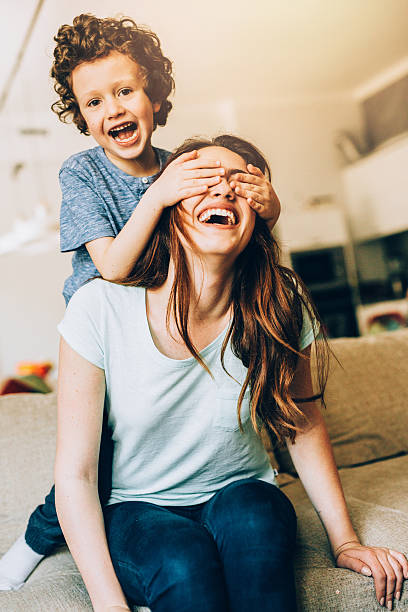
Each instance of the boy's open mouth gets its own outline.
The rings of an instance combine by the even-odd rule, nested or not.
[[[236,216],[231,210],[218,208],[212,208],[206,210],[198,216],[198,222],[209,224],[232,225],[236,225],[237,221]]]
[[[138,128],[137,124],[133,122],[126,122],[112,129],[108,132],[111,137],[117,142],[122,143],[126,143],[134,140],[137,134]]]

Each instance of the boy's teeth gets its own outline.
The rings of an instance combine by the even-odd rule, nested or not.
[[[135,137],[137,130],[137,125],[133,122],[128,122],[116,128],[111,129],[109,132],[113,139],[119,142],[124,143],[131,141]]]
[[[134,139],[136,131],[136,130],[131,131],[127,130],[129,131],[121,132],[113,137],[115,138],[114,139],[123,143],[123,142],[127,142]]]

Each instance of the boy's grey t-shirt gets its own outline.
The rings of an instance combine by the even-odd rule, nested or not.
[[[138,177],[131,176],[118,168],[108,159],[102,147],[98,146],[74,155],[67,159],[62,166],[59,175],[62,197],[60,217],[60,248],[62,252],[74,251],[72,261],[73,273],[64,283],[63,295],[67,304],[76,290],[91,278],[99,274],[85,246],[88,241],[103,237],[116,237],[128,220],[139,201],[156,176]],[[153,147],[161,169],[170,155],[168,151]]]

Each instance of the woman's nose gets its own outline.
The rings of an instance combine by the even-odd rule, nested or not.
[[[221,196],[230,199],[235,199],[235,193],[227,179],[223,177],[219,177],[221,178],[220,182],[213,186],[211,190],[212,194],[217,197]]]

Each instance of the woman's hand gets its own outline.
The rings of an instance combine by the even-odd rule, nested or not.
[[[271,184],[259,168],[249,164],[247,167],[249,173],[238,173],[234,174],[234,178],[230,183],[236,194],[247,199],[248,204],[253,208],[258,215],[266,221],[270,230],[275,226],[280,214],[280,201]]]
[[[164,208],[174,205],[184,199],[206,193],[208,188],[220,182],[220,176],[225,175],[225,170],[221,166],[220,161],[215,160],[213,161],[205,160],[197,157],[197,150],[180,155],[181,156],[172,161],[160,177],[150,186],[145,195],[154,196],[154,203]]]
[[[402,586],[404,578],[408,580],[408,562],[404,554],[387,548],[381,547],[364,546],[357,543],[351,543],[344,547],[339,547],[336,560],[337,567],[350,569],[356,572],[364,575],[373,577],[377,599],[380,605],[392,610],[393,598],[400,599],[401,595]]]

